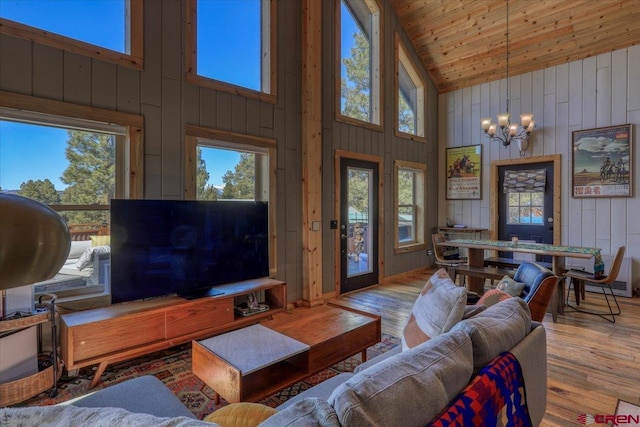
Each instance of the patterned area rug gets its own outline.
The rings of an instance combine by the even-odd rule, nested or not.
[[[217,409],[228,404],[222,397],[217,408],[213,401],[214,391],[191,372],[191,344],[184,345],[157,352],[118,364],[110,365],[102,376],[102,380],[93,390],[88,388],[94,369],[81,370],[79,376],[72,378],[62,378],[58,383],[58,395],[51,399],[46,392],[15,406],[53,405],[142,375],[153,375],[165,383],[184,404],[188,408],[200,419]],[[327,379],[344,372],[352,372],[361,362],[361,356],[358,354],[268,397],[260,402],[271,407],[276,407],[292,397]],[[372,358],[400,344],[399,338],[383,334],[381,342],[367,350],[367,359]]]

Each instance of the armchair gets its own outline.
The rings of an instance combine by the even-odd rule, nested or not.
[[[557,285],[560,278],[556,276],[548,269],[534,262],[523,262],[518,268],[514,276],[515,282],[523,282],[525,286],[520,297],[523,298],[530,308],[532,320],[542,322]],[[554,312],[554,321],[556,315]]]

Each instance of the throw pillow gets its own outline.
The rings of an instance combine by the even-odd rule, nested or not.
[[[520,296],[524,288],[525,284],[524,282],[518,282],[509,276],[505,275],[496,286],[496,288],[512,296]]]
[[[204,418],[204,421],[215,423],[221,426],[228,427],[255,427],[277,412],[274,408],[257,403],[244,402],[233,403],[215,411]]]
[[[512,296],[498,289],[491,289],[484,293],[480,299],[476,303],[476,305],[483,305],[489,307],[507,299],[512,298]]]
[[[98,246],[96,247],[88,247],[78,259],[75,265],[78,270],[82,270],[92,265],[93,261],[94,254],[97,255],[107,254],[110,253],[110,246]]]
[[[93,247],[99,246],[110,245],[110,235],[91,235],[90,237],[92,244]]]
[[[456,286],[444,269],[440,269],[429,279],[416,299],[402,334],[401,341],[403,351],[414,347],[434,337],[447,332],[458,322],[462,319],[466,302],[466,288]]]

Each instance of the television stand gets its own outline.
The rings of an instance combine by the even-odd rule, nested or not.
[[[224,293],[217,288],[212,287],[210,288],[204,288],[200,289],[192,290],[182,293],[178,293],[178,296],[190,300],[206,297],[210,297],[224,295]]]
[[[89,387],[95,387],[108,365],[195,340],[206,338],[256,323],[286,309],[286,283],[268,278],[259,279],[216,286],[215,291],[222,294],[189,300],[178,296],[173,296],[115,304],[108,307],[70,313],[62,315],[60,325],[62,358],[68,371],[94,365],[99,365]],[[269,306],[269,310],[246,317],[236,313],[234,308],[253,293],[260,293],[264,303]]]

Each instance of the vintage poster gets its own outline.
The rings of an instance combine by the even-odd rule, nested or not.
[[[451,148],[447,148],[446,165],[446,171],[447,175],[446,182],[447,188],[446,199],[481,199],[481,185],[482,145],[474,145]]]
[[[577,198],[582,197],[632,197],[631,124],[593,129],[574,131],[573,135],[572,196]]]

